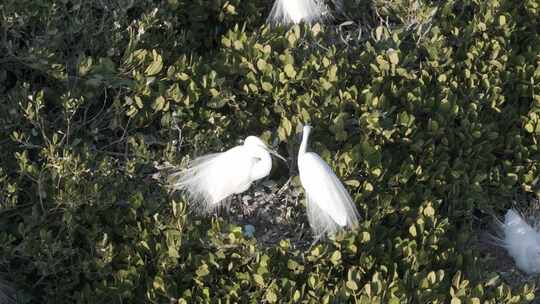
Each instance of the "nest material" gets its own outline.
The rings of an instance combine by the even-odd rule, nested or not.
[[[297,248],[301,248],[308,247],[312,241],[311,231],[305,213],[304,207],[300,199],[300,193],[288,181],[283,187],[270,180],[258,184],[249,191],[244,194],[237,196],[238,198],[231,203],[229,211],[225,218],[231,222],[244,226],[251,225],[255,228],[254,232],[254,236],[263,247],[272,247],[279,243],[281,239],[289,239],[292,245]]]
[[[241,194],[231,196],[222,203],[221,207],[212,211],[211,215],[221,217],[231,224],[242,226],[244,231],[254,229],[253,235],[262,247],[273,247],[278,244],[280,240],[289,239],[294,248],[307,248],[313,242],[313,238],[299,190],[293,186],[290,179],[284,184],[279,184],[272,180],[265,179],[253,183],[249,190]],[[169,173],[174,171],[176,167],[168,163],[154,166],[160,171],[152,175],[152,178],[166,185]]]

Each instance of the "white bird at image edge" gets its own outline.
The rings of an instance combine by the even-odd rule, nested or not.
[[[249,189],[253,181],[266,177],[270,173],[272,165],[271,153],[285,161],[285,159],[267,147],[261,139],[255,136],[249,136],[245,140],[243,145],[236,146],[224,152],[206,155],[195,159],[189,163],[187,169],[169,175],[170,186],[173,191],[187,191],[190,203],[200,213],[211,212],[231,195],[241,193]]]
[[[327,233],[331,235],[336,233],[340,229],[346,227],[350,227],[358,223],[359,215],[357,210],[348,192],[332,170],[320,156],[312,152],[307,152],[308,139],[310,134],[311,126],[304,126],[303,131],[303,135],[298,157],[298,163],[300,180],[306,194],[308,219],[311,227],[317,239]]]
[[[312,23],[322,21],[326,13],[328,13],[326,8],[322,2],[318,0],[276,0],[273,6],[270,14],[267,19],[267,22],[271,24],[288,24],[292,23],[297,24],[303,21],[308,23]]]
[[[540,235],[537,230],[527,223],[517,211],[511,209],[506,212],[504,223],[500,223],[504,236],[502,240],[500,240],[500,245],[506,249],[508,253],[514,260],[518,268],[522,271],[529,274],[540,273]]]

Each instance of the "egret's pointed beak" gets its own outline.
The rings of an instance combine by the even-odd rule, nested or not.
[[[266,150],[271,154],[275,156],[283,161],[287,164],[288,164],[286,159],[279,154],[275,151],[267,147],[266,146]]]

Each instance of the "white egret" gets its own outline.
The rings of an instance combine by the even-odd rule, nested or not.
[[[321,157],[312,152],[307,152],[308,140],[311,130],[311,126],[304,126],[302,140],[299,151],[298,160],[298,164],[300,180],[305,191],[307,206],[308,219],[311,227],[317,238],[323,237],[325,233],[332,235],[340,229],[346,227],[350,227],[358,223],[359,215],[357,210],[348,192],[332,170],[324,161]]]
[[[508,253],[514,260],[518,268],[522,271],[528,274],[540,273],[540,235],[538,231],[530,225],[514,210],[511,209],[506,212],[504,223],[501,223],[501,227],[503,232],[504,239],[500,240],[502,246],[506,249]]]
[[[210,212],[220,205],[224,200],[232,195],[241,193],[249,189],[252,183],[257,180],[265,177],[270,173],[272,165],[271,153],[285,161],[285,159],[275,152],[268,148],[262,140],[255,136],[250,136],[245,139],[243,145],[236,146],[224,152],[206,155],[195,159],[189,163],[187,168],[178,172],[174,173],[169,176],[170,186],[173,191],[180,190],[186,191],[189,195],[190,203],[199,211],[203,213]]]
[[[276,0],[268,17],[266,22],[273,24],[290,24],[292,23],[297,24],[303,21],[307,23],[315,23],[323,20],[328,12],[321,0]]]

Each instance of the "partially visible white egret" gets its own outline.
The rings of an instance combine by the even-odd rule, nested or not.
[[[300,179],[305,192],[307,203],[308,219],[311,227],[317,239],[321,237],[326,233],[331,235],[336,233],[340,229],[346,227],[350,227],[358,223],[359,215],[357,210],[348,192],[332,170],[321,157],[312,152],[307,152],[308,140],[311,130],[311,126],[304,126],[302,140],[299,151],[298,160],[298,164]]]
[[[190,204],[196,208],[200,213],[210,212],[220,205],[227,198],[234,194],[238,194],[248,190],[254,181],[264,178],[270,173],[272,165],[271,153],[285,161],[285,159],[275,152],[268,148],[262,140],[255,136],[250,136],[245,139],[243,145],[236,146],[224,152],[220,153],[211,154],[199,157],[190,162],[187,168],[178,172],[174,173],[169,176],[170,186],[173,191],[180,190],[186,191],[189,194]]]
[[[292,23],[297,24],[303,21],[307,23],[313,23],[322,21],[328,12],[321,0],[276,0],[273,6],[270,14],[267,19],[267,22],[273,24],[290,24]]]
[[[530,274],[540,273],[540,235],[537,229],[534,228],[530,225],[514,210],[511,209],[506,212],[504,223],[501,223],[501,227],[504,235],[502,240],[500,240],[500,245],[506,249],[508,253],[514,260],[518,268],[525,273]]]

